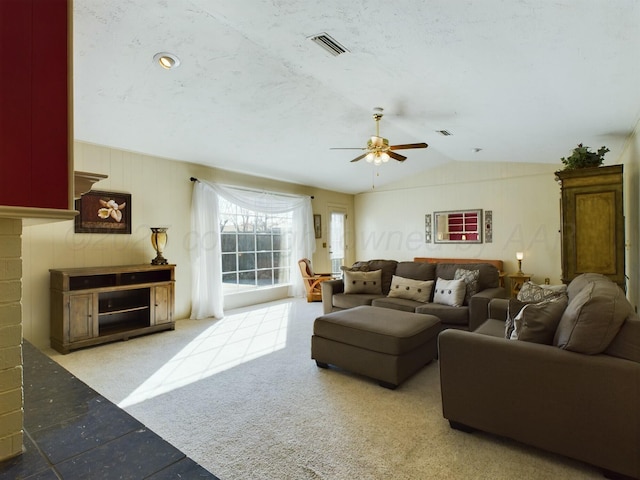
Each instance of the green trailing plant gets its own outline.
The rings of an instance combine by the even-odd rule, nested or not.
[[[610,151],[607,147],[603,146],[596,152],[589,151],[589,147],[578,144],[570,156],[560,158],[566,170],[595,167],[598,167],[602,165],[604,161],[604,155]]]

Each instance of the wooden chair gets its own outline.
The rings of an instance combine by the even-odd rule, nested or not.
[[[303,280],[307,295],[307,302],[322,301],[321,284],[322,282],[336,278],[334,275],[326,273],[318,274],[314,274],[310,260],[306,258],[303,258],[298,261],[299,266]]]

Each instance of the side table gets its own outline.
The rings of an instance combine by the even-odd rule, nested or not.
[[[522,274],[517,273],[508,275],[510,279],[511,297],[516,298],[518,294],[524,283],[530,280],[532,275],[530,274]]]

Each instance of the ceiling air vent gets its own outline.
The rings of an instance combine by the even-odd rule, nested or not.
[[[453,134],[450,131],[446,130],[442,129],[444,130],[437,130],[436,132],[442,135],[443,136],[450,136]]]
[[[344,53],[349,51],[341,45],[334,39],[326,33],[321,33],[308,38],[328,52],[333,56],[337,56]]]

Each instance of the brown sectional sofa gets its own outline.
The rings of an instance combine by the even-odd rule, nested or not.
[[[606,471],[640,479],[640,320],[620,288],[601,274],[582,274],[569,284],[558,319],[545,318],[548,303],[537,303],[525,308],[538,313],[519,316],[539,339],[541,328],[551,329],[551,345],[511,339],[505,337],[505,318],[518,316],[514,300],[495,299],[490,302],[490,318],[475,332],[448,330],[442,332],[438,338],[443,414],[454,428],[470,431],[476,429],[503,436],[600,467]]]
[[[506,290],[500,286],[500,272],[496,264],[501,265],[501,261],[483,260],[461,260],[457,262],[449,259],[445,262],[436,263],[437,260],[424,258],[416,261],[374,260],[357,262],[351,267],[368,271],[381,270],[382,294],[362,293],[346,293],[343,279],[322,282],[322,293],[323,313],[326,314],[363,305],[369,305],[409,312],[434,315],[440,319],[442,328],[454,328],[468,330],[473,330],[482,324],[488,317],[488,303],[493,298],[503,298],[507,296]],[[457,269],[479,270],[478,291],[469,301],[458,307],[433,303],[434,294],[432,290],[428,303],[404,298],[388,297],[393,276],[423,281],[441,279],[452,280]]]

